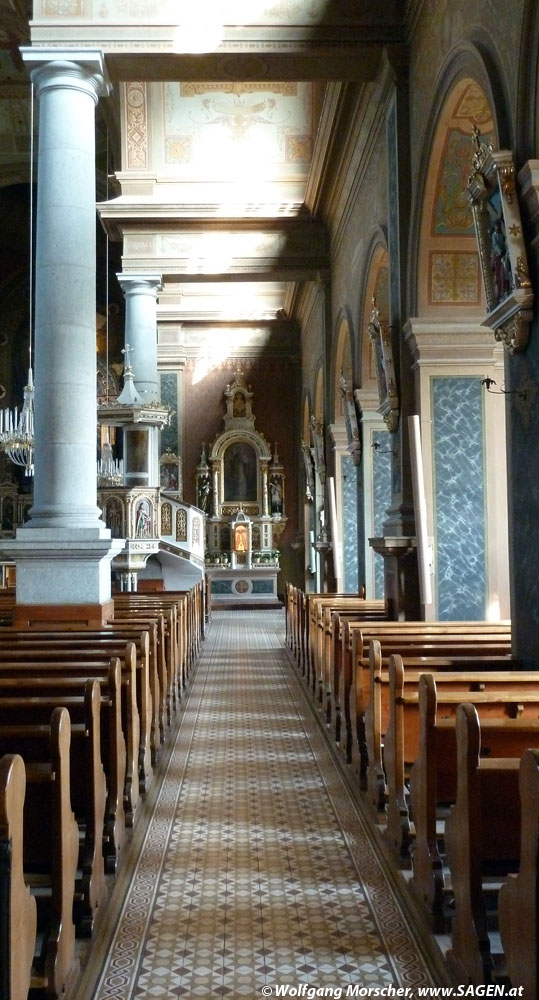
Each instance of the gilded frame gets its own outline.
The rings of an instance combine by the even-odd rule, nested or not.
[[[467,191],[472,210],[477,240],[488,315],[482,323],[493,330],[495,339],[502,342],[512,354],[522,352],[528,344],[530,323],[532,319],[534,297],[529,275],[512,154],[509,150],[494,151],[492,145],[481,140],[479,130],[475,127],[473,137],[475,148],[472,171],[468,180]]]

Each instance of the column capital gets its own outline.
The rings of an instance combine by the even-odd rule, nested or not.
[[[141,274],[121,272],[117,274],[117,279],[123,291],[125,296],[132,294],[150,294],[156,296],[163,288],[161,274]]]
[[[95,100],[110,93],[112,88],[108,75],[102,50],[67,49],[22,47],[20,50],[22,58],[28,68],[38,96],[45,90],[61,87],[68,89],[82,90],[92,96]]]

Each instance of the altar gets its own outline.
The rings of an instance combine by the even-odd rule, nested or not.
[[[278,569],[260,566],[251,568],[245,571],[212,567],[210,571],[212,600],[217,603],[230,604],[265,604],[278,601],[277,586]]]
[[[217,436],[207,453],[204,445],[197,471],[198,506],[207,513],[205,563],[211,582],[211,596],[217,602],[250,605],[273,603],[278,600],[277,584],[279,569],[279,554],[278,543],[287,521],[284,502],[284,471],[275,446],[273,452],[262,434],[255,430],[255,419],[252,409],[253,394],[247,385],[241,372],[236,372],[234,380],[225,389],[226,412],[224,418],[225,430]]]

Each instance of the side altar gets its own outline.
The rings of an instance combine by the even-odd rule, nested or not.
[[[279,569],[279,540],[286,524],[284,483],[285,475],[275,446],[273,453],[263,434],[256,431],[252,405],[253,395],[241,372],[236,372],[234,379],[225,389],[226,412],[224,416],[224,431],[216,437],[208,452],[204,444],[197,472],[198,505],[206,514],[206,566],[211,578],[211,593],[215,601],[249,605],[277,600],[277,581]]]

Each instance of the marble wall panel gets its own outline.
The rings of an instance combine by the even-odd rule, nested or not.
[[[341,459],[342,483],[343,537],[342,541],[343,563],[343,584],[345,592],[356,593],[358,589],[358,509],[357,486],[357,473],[353,461],[349,455],[343,455]]]
[[[434,488],[435,532],[435,564],[437,615],[441,620],[482,620],[486,613],[486,529],[483,414],[483,391],[479,377],[433,377],[431,385],[432,399]]]
[[[383,526],[392,497],[391,474],[391,444],[393,439],[387,431],[373,431],[372,438],[372,443],[378,446],[373,452],[373,537],[381,537],[383,533]],[[384,558],[379,554],[374,552],[375,599],[383,599],[385,595],[384,574]]]

